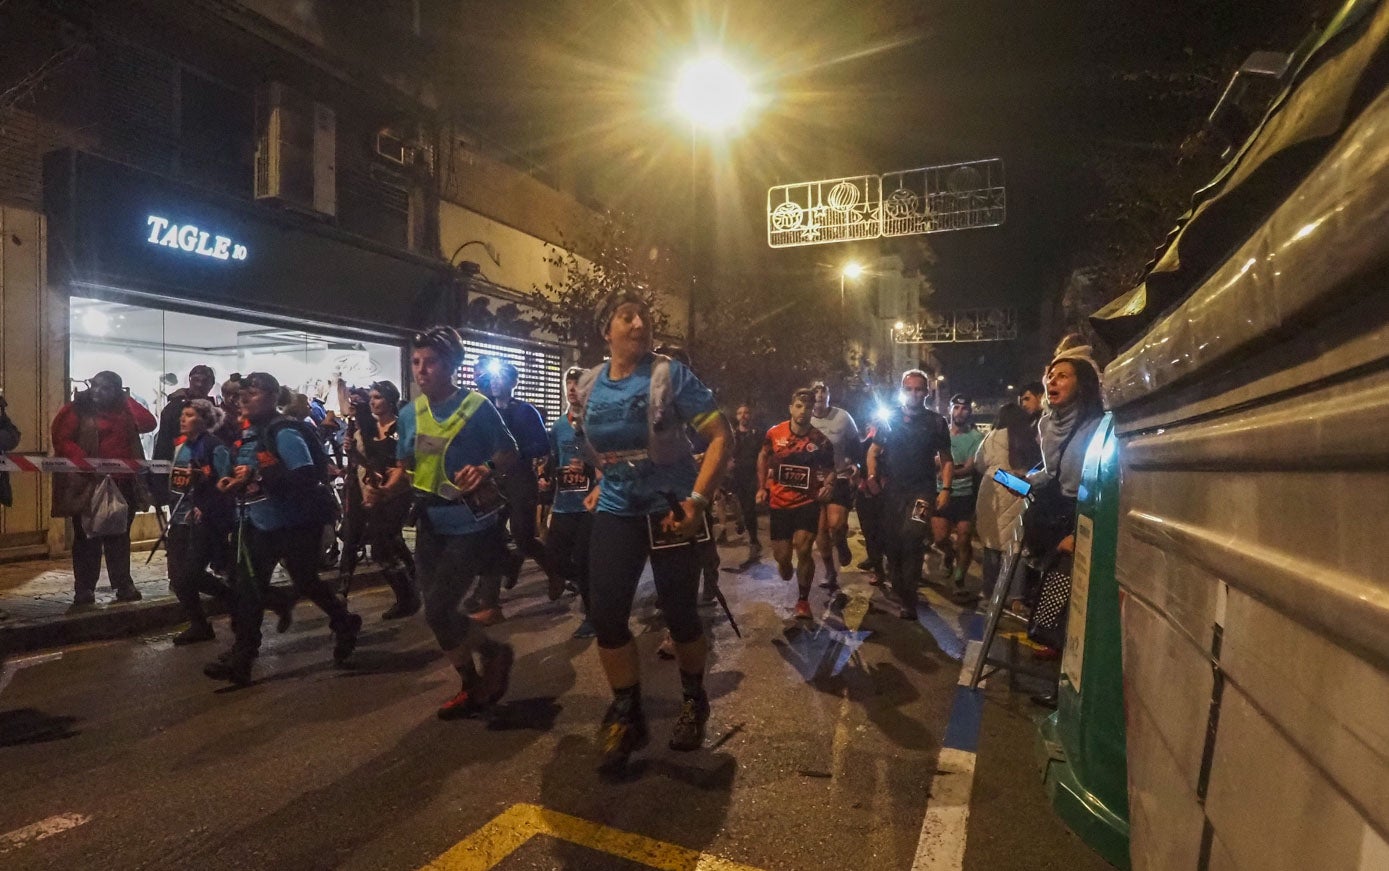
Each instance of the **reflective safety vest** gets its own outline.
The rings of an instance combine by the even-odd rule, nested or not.
[[[414,402],[416,417],[416,430],[413,447],[414,465],[412,484],[416,490],[451,499],[458,493],[445,469],[445,453],[452,440],[463,431],[470,419],[488,400],[480,392],[470,391],[453,413],[442,422],[435,420],[426,397],[420,395]]]

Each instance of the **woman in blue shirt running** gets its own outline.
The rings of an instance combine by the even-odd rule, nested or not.
[[[628,623],[638,582],[649,559],[661,609],[675,643],[684,699],[668,746],[677,751],[691,751],[701,746],[710,709],[703,683],[708,648],[696,607],[700,570],[695,537],[709,534],[703,520],[725,464],[729,429],[710,391],[684,364],[652,353],[652,314],[644,299],[617,293],[600,307],[597,325],[611,356],[591,378],[591,388],[583,399],[582,426],[586,449],[598,459],[603,479],[587,500],[595,512],[589,552],[590,618],[596,632],[599,657],[615,697],[600,728],[602,772],[620,774],[632,753],[645,745],[648,735],[641,700],[638,657]],[[702,461],[697,466],[684,433],[689,425],[709,442]],[[653,390],[653,370],[662,366],[660,390]]]

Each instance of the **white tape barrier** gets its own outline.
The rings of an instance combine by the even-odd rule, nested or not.
[[[165,460],[112,459],[90,458],[78,460],[34,454],[9,453],[0,455],[0,471],[16,472],[68,473],[126,474],[144,471],[156,473],[169,473],[173,462]]]

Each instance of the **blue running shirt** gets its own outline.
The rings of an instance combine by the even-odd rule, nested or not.
[[[648,405],[653,357],[649,354],[629,376],[619,381],[610,379],[606,362],[593,386],[584,415],[587,438],[599,453],[646,449],[648,436]],[[679,500],[687,499],[699,473],[692,454],[671,465],[657,466],[648,459],[618,463],[604,468],[597,511],[624,516],[641,516],[669,511],[669,506],[662,493],[669,493]],[[668,425],[696,424],[718,409],[712,392],[681,362],[673,359],[670,364],[671,391],[676,419]]]
[[[569,514],[585,512],[583,501],[588,491],[564,490],[565,470],[573,460],[583,461],[575,430],[567,414],[563,414],[552,424],[550,432],[551,451],[555,459],[555,466],[553,476],[554,497],[552,512],[558,514]],[[587,466],[585,470],[588,475],[592,474],[592,468]]]

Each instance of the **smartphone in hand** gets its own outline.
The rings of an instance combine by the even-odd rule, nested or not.
[[[1000,468],[994,473],[993,480],[1000,484],[1014,494],[1020,497],[1025,497],[1030,493],[1031,483]]]

